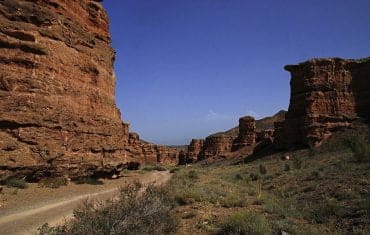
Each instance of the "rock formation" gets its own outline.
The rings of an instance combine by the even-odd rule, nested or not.
[[[204,142],[203,148],[199,155],[198,160],[202,160],[213,156],[222,156],[226,154],[231,152],[233,144],[233,142],[235,138],[233,136],[223,135],[212,135],[208,137],[207,137]]]
[[[192,163],[197,161],[199,155],[202,151],[204,147],[204,140],[202,139],[192,139],[190,144],[188,147],[188,154],[187,158],[186,163]]]
[[[131,155],[136,157],[132,160],[142,164],[157,164],[157,163],[169,165],[174,165],[178,164],[179,159],[179,155],[181,151],[179,148],[172,147],[168,147],[163,145],[159,145],[148,143],[141,141],[139,135],[135,133],[129,133],[129,144],[126,148],[127,152]]]
[[[250,116],[246,116],[239,119],[239,132],[238,137],[234,140],[232,150],[235,151],[247,146],[254,146],[256,142],[256,126],[255,119]]]
[[[253,152],[253,149],[256,143],[256,122],[254,118],[249,116],[239,118],[239,123],[238,130],[232,129],[226,132],[222,132],[218,133],[208,136],[205,140],[201,139],[193,139],[188,147],[188,151],[186,155],[186,161],[187,163],[206,159],[214,157],[220,157],[225,158],[232,157],[238,154],[247,155]],[[239,150],[243,150],[240,153]]]
[[[115,78],[113,70],[114,52],[110,45],[109,22],[106,12],[99,1],[89,0],[70,1],[66,0],[1,0],[0,5],[0,170],[0,181],[13,176],[21,177],[26,176],[28,180],[35,180],[45,176],[67,176],[73,179],[96,173],[110,173],[122,168],[125,163],[142,161],[134,154],[142,149],[133,150],[136,143],[129,143],[128,124],[122,122],[120,113],[115,104]],[[174,158],[175,154],[158,147],[155,151],[160,153],[161,162],[173,161],[165,158]],[[130,141],[136,138],[131,137]]]
[[[344,127],[350,126],[352,121],[358,117],[369,119],[370,113],[370,59],[354,60],[348,60],[336,58],[329,59],[313,59],[297,65],[289,65],[284,68],[291,73],[291,95],[289,108],[285,122],[275,123],[275,139],[274,143],[277,148],[286,148],[298,145],[309,146],[318,146],[325,140],[331,136],[332,131]]]

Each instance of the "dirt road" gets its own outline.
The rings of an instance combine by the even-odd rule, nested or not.
[[[118,187],[126,184],[135,180],[139,180],[142,184],[154,183],[158,185],[165,183],[170,179],[171,175],[167,170],[162,172],[151,172],[143,174],[139,174],[122,179],[115,180],[114,184],[106,186],[104,188],[96,186],[93,188],[86,191],[81,189],[82,193],[77,192],[72,195],[71,196],[67,185],[64,187],[63,191],[60,191],[58,196],[52,195],[52,198],[46,199],[48,195],[40,195],[43,194],[47,194],[48,192],[39,191],[35,198],[28,200],[22,200],[22,203],[17,204],[13,201],[13,206],[6,208],[0,208],[0,234],[5,234],[9,235],[16,234],[37,234],[37,228],[38,228],[45,223],[49,223],[51,225],[55,225],[63,222],[64,220],[72,217],[73,209],[77,207],[83,200],[88,199],[105,200],[114,197],[118,192]]]

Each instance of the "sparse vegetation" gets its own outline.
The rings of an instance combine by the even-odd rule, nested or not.
[[[67,179],[63,177],[58,177],[60,178],[48,178],[40,180],[39,183],[38,183],[40,187],[54,188],[58,188],[62,186],[64,186],[68,184],[68,180]]]
[[[143,171],[166,171],[167,169],[166,167],[159,165],[145,165],[140,169]]]
[[[260,174],[265,175],[267,173],[267,169],[266,169],[265,165],[261,164],[259,166],[259,170]]]
[[[170,173],[174,173],[180,170],[182,168],[178,167],[174,167],[170,169]]]
[[[222,228],[219,234],[221,235],[228,234],[241,234],[266,235],[271,234],[271,230],[268,223],[264,217],[257,213],[251,212],[240,212],[232,215],[222,224]]]
[[[278,153],[265,159],[260,159],[246,164],[232,165],[227,161],[207,166],[194,165],[190,168],[183,168],[175,173],[170,183],[175,198],[180,208],[195,208],[200,212],[193,218],[186,219],[187,227],[192,220],[196,228],[204,232],[214,234],[216,230],[224,234],[247,234],[232,229],[233,220],[230,216],[234,214],[244,213],[247,208],[250,212],[258,215],[267,221],[268,234],[280,234],[284,231],[290,234],[366,234],[370,227],[368,209],[370,205],[370,181],[369,162],[364,162],[360,164],[353,160],[352,148],[337,144],[345,142],[333,136],[332,141],[316,149],[300,150],[290,152],[291,160],[281,160],[286,153]],[[211,223],[201,215],[206,214],[213,218]],[[197,176],[196,181],[190,177],[195,171]],[[269,170],[265,173],[261,172],[262,167]]]
[[[290,165],[287,163],[285,163],[284,167],[284,171],[290,171]]]
[[[6,185],[9,187],[15,188],[24,189],[28,187],[27,182],[23,179],[15,178],[11,178],[6,181]]]
[[[62,230],[70,233],[52,233],[56,234],[71,234],[81,228],[77,224],[86,225],[82,228],[97,229],[100,233],[100,228],[88,226],[102,226],[106,228],[107,224],[114,224],[119,216],[126,216],[129,225],[133,220],[128,214],[134,214],[136,220],[141,221],[131,226],[123,227],[121,231],[127,231],[128,227],[135,233],[145,234],[148,230],[136,230],[136,225],[146,226],[155,226],[149,222],[145,225],[148,211],[163,211],[153,213],[160,216],[155,219],[160,230],[153,230],[154,235],[166,231],[174,231],[175,224],[172,219],[177,219],[182,226],[178,226],[180,234],[195,234],[200,233],[217,234],[281,234],[283,230],[289,234],[367,234],[370,229],[369,215],[370,201],[370,171],[370,162],[364,161],[360,164],[352,159],[354,150],[348,145],[335,148],[332,143],[313,150],[298,150],[290,152],[291,160],[280,160],[288,153],[277,153],[264,159],[258,159],[249,163],[236,165],[226,160],[221,163],[206,165],[195,164],[190,167],[176,167],[168,186],[163,193],[161,199],[134,199],[133,208],[123,213],[113,202],[109,202],[104,205],[88,204],[76,211],[74,220],[63,227],[49,228],[45,225],[42,229],[47,232]],[[141,205],[148,210],[140,209],[136,200],[140,201]],[[86,217],[90,221],[99,221],[93,225],[88,224]],[[166,201],[165,206],[161,203],[162,198]],[[168,223],[170,227],[165,227],[163,223]]]
[[[192,170],[191,169],[188,173],[188,177],[191,179],[195,180],[199,178],[199,177],[196,171]]]
[[[258,174],[252,173],[250,175],[251,180],[254,181],[259,180],[260,176]]]
[[[82,178],[76,181],[77,184],[83,184],[98,185],[102,185],[105,183],[102,180],[96,177],[91,176],[87,176],[89,177]]]
[[[370,144],[367,139],[365,135],[360,134],[356,134],[356,135],[351,136],[347,141],[348,144],[353,153],[353,155],[359,163],[360,162],[369,162],[370,160]]]
[[[172,232],[176,229],[177,223],[175,219],[170,215],[170,211],[173,205],[173,201],[169,193],[168,189],[161,187],[157,187],[150,185],[141,193],[138,191],[143,187],[138,183],[134,183],[122,188],[118,200],[111,200],[104,203],[100,202],[87,201],[74,211],[74,216],[72,220],[67,222],[63,225],[51,228],[48,224],[44,224],[39,230],[41,235],[87,234],[162,234]]]

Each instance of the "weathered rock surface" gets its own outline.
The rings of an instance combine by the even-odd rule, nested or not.
[[[188,147],[188,154],[186,162],[188,163],[192,163],[197,161],[199,155],[202,151],[204,147],[204,139],[192,139],[190,144]]]
[[[25,177],[31,181],[44,177],[65,175],[73,179],[97,173],[112,173],[132,163],[141,163],[145,160],[136,155],[142,153],[142,148],[136,149],[135,137],[129,135],[128,124],[122,122],[120,113],[115,104],[115,76],[113,70],[114,52],[110,45],[109,22],[106,12],[99,1],[87,0],[72,1],[66,0],[1,0],[0,5],[0,176],[0,181],[12,176]],[[150,152],[149,160],[164,162],[172,162],[177,155],[174,150],[168,150],[159,146],[149,146],[145,151]]]
[[[169,165],[174,165],[178,164],[179,160],[179,156],[181,151],[182,150],[178,148],[161,145],[152,144],[141,141],[139,135],[135,133],[129,133],[129,144],[126,148],[127,152],[131,155],[136,157],[133,161],[143,164],[155,164],[157,163]]]
[[[297,65],[289,65],[284,68],[291,73],[291,96],[289,108],[285,121],[275,125],[275,139],[274,143],[277,148],[286,148],[298,145],[308,146],[317,146],[330,137],[333,131],[339,128],[347,127],[351,125],[352,121],[359,117],[369,119],[370,113],[370,59],[352,60],[348,60],[337,58],[329,59],[313,59]]]
[[[254,146],[256,142],[256,123],[254,118],[250,116],[246,116],[239,119],[239,132],[238,137],[234,140],[233,144],[232,151],[235,151],[247,146]]]
[[[251,154],[256,143],[256,122],[254,118],[249,116],[240,118],[239,123],[238,129],[236,132],[235,128],[225,132],[218,133],[208,136],[205,140],[201,139],[193,139],[188,147],[188,150],[186,154],[186,163],[203,160],[205,159],[218,157],[225,158],[233,157],[238,154],[246,155]]]
[[[198,160],[202,160],[213,156],[222,156],[231,152],[233,144],[235,138],[233,136],[223,135],[212,135],[208,137],[207,137],[204,142],[203,149],[200,153],[198,159]]]
[[[110,171],[121,164],[128,138],[128,125],[121,121],[121,115],[115,104],[115,78],[113,70],[114,52],[110,46],[110,37],[108,29],[108,17],[99,2],[86,0],[77,1],[57,0],[48,1],[44,0],[27,1],[23,0],[5,0],[0,2],[0,162],[0,180],[15,174],[31,176],[37,178],[44,176],[68,174],[72,179],[96,171]]]

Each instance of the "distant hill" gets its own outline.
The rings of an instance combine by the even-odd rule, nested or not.
[[[285,118],[285,114],[288,112],[284,110],[280,110],[280,111],[275,114],[275,115],[256,120],[256,130],[259,131],[271,129],[274,129],[274,122],[283,121]],[[224,132],[220,132],[210,135],[211,136],[225,135],[232,136],[238,136],[239,132],[239,130],[238,126]]]

